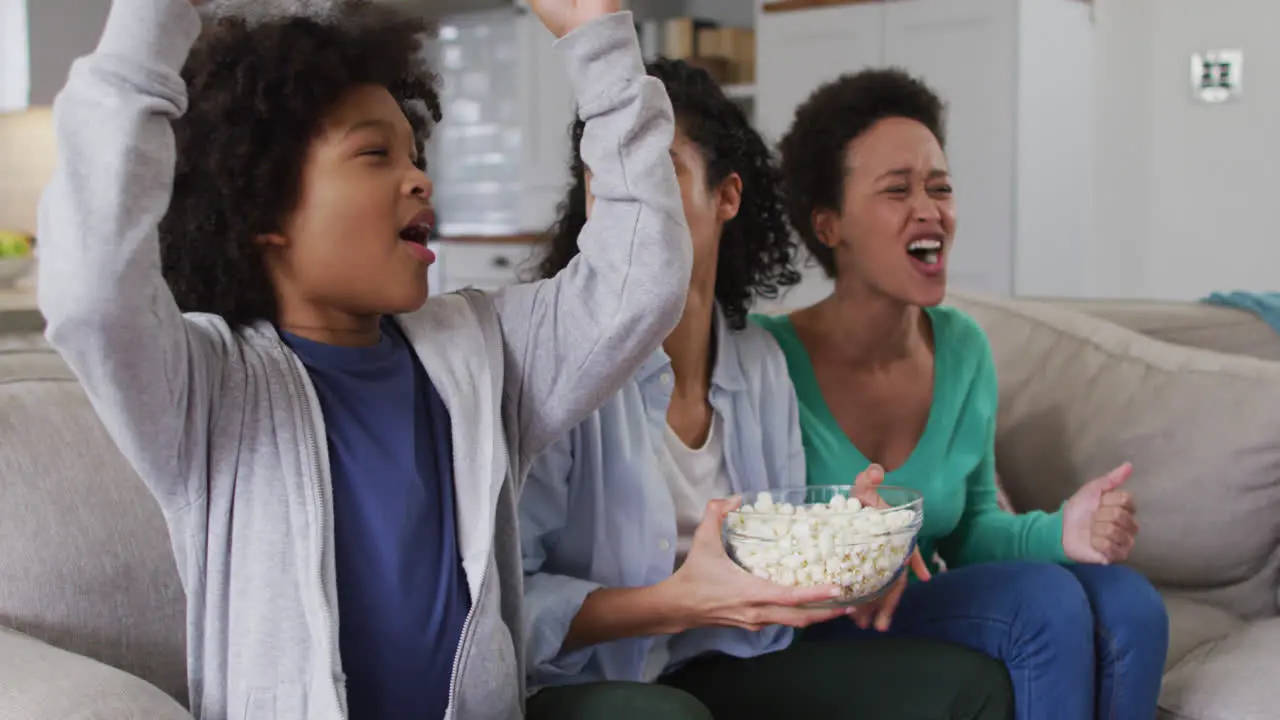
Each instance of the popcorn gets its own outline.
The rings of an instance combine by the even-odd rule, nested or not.
[[[758,494],[755,506],[756,509],[761,512],[771,512],[773,508],[773,502],[771,494],[766,491]]]
[[[915,532],[910,526],[919,521],[918,510],[910,508],[882,509],[864,507],[857,499],[835,494],[828,503],[796,506],[785,502],[775,503],[770,493],[761,492],[753,505],[745,505],[731,516],[727,543],[737,562],[754,575],[784,586],[838,585],[844,590],[840,600],[847,602],[872,594],[884,588],[902,566],[913,547]]]

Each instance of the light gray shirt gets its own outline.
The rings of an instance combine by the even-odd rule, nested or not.
[[[733,628],[701,628],[662,638],[647,637],[618,640],[567,652],[561,650],[571,622],[590,593],[602,587],[638,587],[652,585],[670,577],[675,567],[679,532],[677,506],[661,466],[673,378],[668,356],[658,349],[615,396],[534,462],[519,501],[526,595],[525,628],[531,688],[606,680],[649,681],[703,653],[715,651],[746,658],[785,648],[793,638],[790,628],[771,627],[757,633]],[[717,350],[708,399],[722,427],[723,467],[731,493],[751,496],[762,490],[803,487],[805,465],[796,398],[783,354],[771,335],[754,323],[735,333],[717,318]]]
[[[346,717],[344,678],[337,646],[332,497],[322,414],[305,370],[268,323],[235,332],[218,316],[181,313],[161,274],[157,227],[170,201],[176,156],[171,121],[186,110],[187,93],[179,72],[201,26],[190,0],[115,0],[98,50],[75,63],[54,107],[58,163],[40,206],[39,298],[50,340],[78,376],[108,431],[159,502],[167,521],[187,600],[187,664],[191,710],[198,719],[335,720]],[[451,413],[459,549],[473,603],[454,662],[448,717],[482,720],[517,718],[522,712],[521,572],[514,500],[530,460],[614,393],[678,322],[690,273],[691,249],[669,150],[674,131],[671,106],[661,83],[645,75],[631,17],[624,13],[598,19],[558,41],[586,127],[582,148],[594,176],[595,207],[580,239],[581,255],[554,279],[486,295],[474,292],[437,297],[398,321]]]

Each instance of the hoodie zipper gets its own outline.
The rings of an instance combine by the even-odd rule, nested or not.
[[[481,583],[464,622],[452,665],[447,707],[454,711],[454,717],[457,717],[455,702],[457,694],[462,659],[477,610],[481,605],[487,583],[489,561],[495,551],[492,541],[482,567]],[[502,451],[499,456],[506,458],[509,465],[511,457],[507,454],[505,431],[497,433],[497,443]]]
[[[454,717],[457,716],[455,702],[463,652],[466,646],[470,630],[486,586],[488,564],[487,559],[484,566],[484,574],[477,595],[465,619],[452,665],[447,707],[454,711]]]
[[[281,347],[285,349],[298,396],[302,402],[307,446],[311,463],[311,484],[318,510],[315,543],[319,550],[314,576],[317,582],[324,625],[322,636],[322,644],[332,672],[334,652],[331,611],[327,604],[327,593],[324,581],[324,563],[328,530],[326,523],[327,511],[318,445],[311,401],[299,367],[300,362],[281,341]],[[333,695],[332,699],[340,717],[345,717],[335,678],[330,684]]]

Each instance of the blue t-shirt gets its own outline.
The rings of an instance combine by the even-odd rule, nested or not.
[[[387,319],[379,344],[369,347],[332,346],[281,333],[284,340],[303,361],[317,393],[325,422],[332,476],[340,652],[347,683],[349,716],[363,720],[424,720],[442,717],[447,706],[453,660],[471,601],[456,541],[449,412],[397,325]]]

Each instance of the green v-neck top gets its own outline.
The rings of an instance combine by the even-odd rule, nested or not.
[[[932,560],[935,550],[950,567],[982,562],[1019,559],[1064,562],[1061,511],[1012,514],[998,507],[995,479],[995,436],[998,396],[995,366],[985,333],[971,317],[952,307],[925,308],[933,330],[935,349],[933,398],[925,430],[903,465],[886,473],[885,483],[915,489],[923,494],[924,521],[919,540],[923,557]],[[851,484],[856,475],[872,463],[848,438],[834,418],[820,390],[809,355],[787,316],[752,316],[754,321],[772,333],[783,350],[797,396],[809,485]]]

